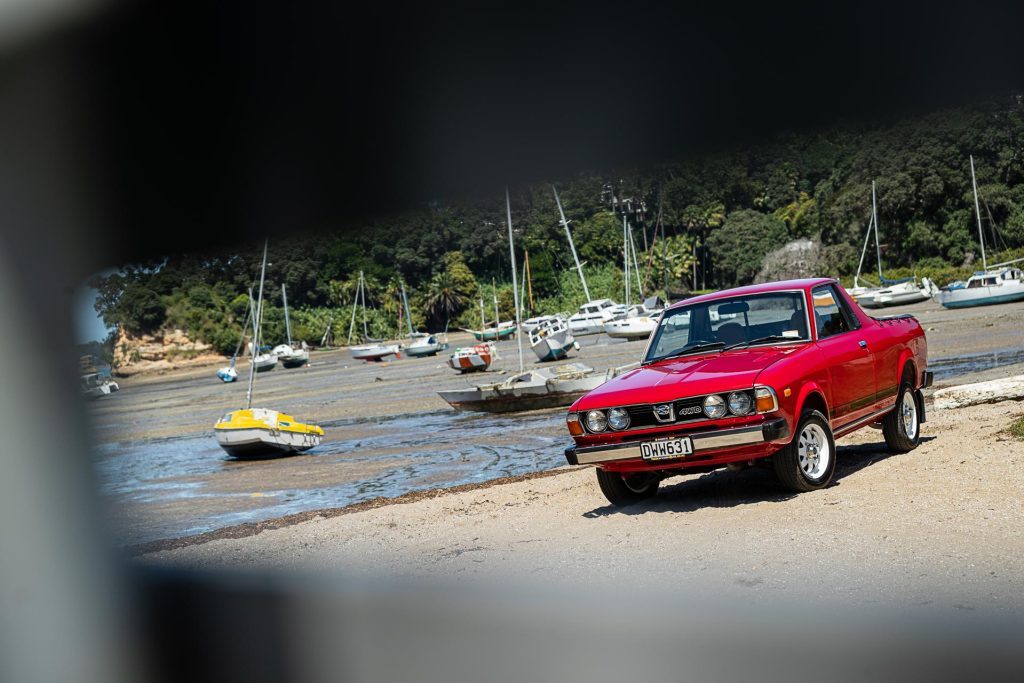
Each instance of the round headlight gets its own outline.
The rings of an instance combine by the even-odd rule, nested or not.
[[[713,419],[720,418],[726,415],[727,410],[725,401],[718,395],[713,394],[706,397],[703,404],[703,411],[707,417]]]
[[[733,392],[728,395],[728,405],[729,411],[735,415],[745,415],[750,411],[751,405],[751,401],[749,395],[744,392]]]
[[[630,418],[629,414],[625,409],[619,408],[613,408],[608,412],[607,419],[608,426],[615,430],[622,430],[627,428],[630,423]]]
[[[592,410],[587,413],[585,419],[587,427],[591,432],[601,432],[605,430],[607,426],[607,419],[603,411]]]

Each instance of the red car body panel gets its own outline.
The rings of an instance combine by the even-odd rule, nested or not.
[[[866,314],[833,279],[811,279],[771,283],[722,291],[685,300],[666,310],[665,315],[680,307],[739,296],[777,292],[802,292],[808,312],[814,310],[812,291],[829,285],[834,296],[842,298],[859,327],[819,340],[815,324],[810,326],[810,341],[776,343],[705,352],[648,364],[611,380],[576,401],[568,413],[583,418],[587,411],[670,403],[688,398],[765,386],[774,389],[779,409],[770,412],[710,419],[703,417],[627,429],[574,436],[575,446],[565,451],[570,463],[586,462],[580,455],[588,451],[605,451],[604,457],[635,443],[686,435],[702,437],[755,432],[749,428],[764,427],[764,439],[742,445],[710,446],[675,460],[646,461],[638,457],[618,457],[593,463],[607,470],[625,472],[703,468],[769,457],[791,440],[801,413],[809,404],[825,413],[836,437],[877,422],[894,406],[904,368],[909,368],[915,390],[931,382],[927,368],[927,343],[921,326],[911,315],[876,319]],[[707,439],[704,443],[717,444],[723,440]]]

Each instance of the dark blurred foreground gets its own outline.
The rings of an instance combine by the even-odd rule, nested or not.
[[[584,682],[658,680],[785,681],[814,679],[834,681],[885,680],[955,681],[1005,678],[1018,680],[1024,655],[1020,648],[1021,615],[998,620],[968,613],[902,614],[878,605],[858,608],[806,603],[788,606],[705,602],[688,599],[684,576],[674,596],[633,592],[627,584],[616,594],[586,590],[567,591],[525,582],[515,586],[464,586],[455,581],[398,584],[354,582],[337,577],[199,573],[148,570],[141,573],[143,633],[148,635],[149,664],[163,680],[349,680],[442,682],[483,680]]]

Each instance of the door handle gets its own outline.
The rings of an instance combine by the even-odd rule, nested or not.
[[[864,340],[860,340],[859,342],[859,346],[863,349],[867,350],[867,342]]]

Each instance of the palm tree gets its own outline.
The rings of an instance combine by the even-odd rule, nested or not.
[[[425,301],[425,307],[426,313],[433,323],[440,324],[445,323],[462,311],[466,303],[466,296],[456,288],[455,281],[446,269],[435,274],[429,283]]]

